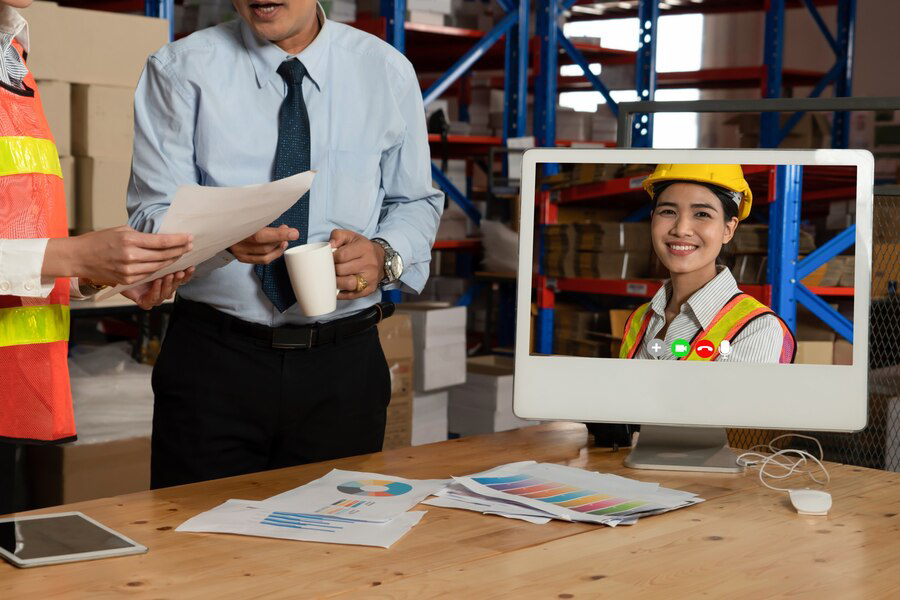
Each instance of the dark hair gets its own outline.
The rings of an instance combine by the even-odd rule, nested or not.
[[[739,205],[734,201],[732,192],[722,187],[708,183],[685,180],[667,180],[659,183],[653,186],[653,211],[655,211],[661,194],[670,186],[677,183],[689,183],[705,187],[715,194],[719,199],[722,205],[724,222],[728,223],[734,218],[738,218],[739,212]],[[716,263],[730,268],[733,266],[734,258],[728,250],[727,245],[723,245],[717,258]]]

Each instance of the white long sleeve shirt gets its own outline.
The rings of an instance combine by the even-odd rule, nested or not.
[[[0,295],[12,295],[24,297],[48,297],[55,284],[55,279],[42,280],[41,274],[48,238],[39,239],[0,239]],[[24,18],[12,8],[6,5],[0,5],[0,81],[10,86],[19,86],[27,73],[27,69],[12,44],[13,40],[17,40],[27,52],[29,48],[28,26]],[[78,287],[76,279],[71,279],[70,291],[73,298],[80,298],[84,297]]]

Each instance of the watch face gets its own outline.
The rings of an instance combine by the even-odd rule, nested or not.
[[[395,279],[401,277],[403,270],[403,264],[402,259],[400,255],[395,253],[391,261],[391,273]]]

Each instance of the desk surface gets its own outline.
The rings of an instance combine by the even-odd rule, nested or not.
[[[584,426],[554,423],[502,434],[469,438],[204,483],[69,505],[65,509],[82,511],[151,548],[147,555],[20,570],[0,561],[0,598],[241,598],[275,597],[396,598],[651,598],[814,598],[865,599],[897,597],[900,575],[900,474],[831,464],[834,505],[828,517],[798,517],[784,495],[761,487],[755,474],[733,475],[626,470],[622,465],[624,452],[589,448]],[[262,499],[317,478],[334,467],[419,478],[438,478],[480,471],[499,464],[527,459],[559,463],[621,474],[695,492],[708,500],[702,504],[615,528],[560,522],[538,525],[466,511],[430,507],[422,522],[390,549],[308,543],[228,535],[176,533],[173,529],[186,519],[231,498]]]

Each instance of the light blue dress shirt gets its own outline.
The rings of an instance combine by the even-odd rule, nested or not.
[[[327,20],[318,9],[322,27],[316,39],[297,56],[309,72],[302,85],[311,127],[311,169],[318,171],[310,195],[308,242],[327,241],[333,229],[349,229],[370,238],[383,237],[403,258],[402,289],[419,293],[427,280],[431,251],[443,207],[443,194],[432,187],[429,149],[421,91],[413,67],[404,56],[380,39],[345,25]],[[274,44],[256,37],[241,19],[192,34],[161,49],[149,59],[135,93],[135,134],[132,172],[127,199],[130,226],[143,231],[157,231],[178,185],[240,186],[271,181],[278,136],[278,113],[288,89],[276,70],[289,56]],[[338,301],[337,312],[313,319],[304,317],[296,304],[281,314],[265,296],[251,265],[234,260],[216,269],[204,262],[191,282],[178,289],[182,297],[207,304],[243,320],[273,326],[331,320],[357,312],[380,301],[380,291],[354,301]]]

